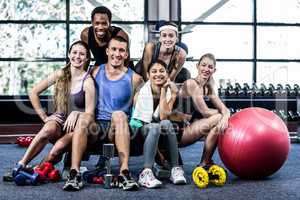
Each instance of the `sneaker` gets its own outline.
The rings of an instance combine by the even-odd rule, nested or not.
[[[139,182],[138,180],[139,185],[143,186],[147,188],[158,188],[162,186],[162,182],[157,179],[154,175],[151,169],[147,168],[145,169],[140,173],[139,178]]]
[[[173,167],[171,171],[171,174],[170,179],[173,183],[173,184],[177,185],[178,184],[186,184],[187,182],[185,177],[184,176],[184,172],[182,168],[183,167]]]
[[[121,188],[126,191],[130,191],[137,190],[139,189],[139,185],[138,184],[130,174],[131,173],[127,170],[123,170],[119,176],[118,177],[118,184],[119,188]]]
[[[69,174],[68,179],[64,186],[63,185],[63,190],[68,191],[79,191],[82,187],[83,189],[83,183],[81,179],[81,174],[74,169],[71,169]]]

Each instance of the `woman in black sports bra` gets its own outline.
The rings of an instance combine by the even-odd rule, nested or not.
[[[147,72],[150,65],[154,63],[158,59],[164,61],[167,65],[167,69],[170,76],[170,81],[174,81],[176,77],[182,68],[186,58],[186,52],[180,47],[175,45],[178,39],[178,32],[177,25],[172,22],[167,22],[159,28],[160,35],[158,43],[149,42],[145,45],[143,55],[141,62],[141,66],[137,67],[139,72],[138,73],[143,77],[144,81],[148,80],[147,76]]]
[[[20,170],[26,166],[33,158],[37,156],[42,149],[50,142],[54,142],[66,134],[67,136],[74,129],[78,117],[83,113],[92,116],[94,115],[95,101],[95,88],[94,83],[88,72],[86,72],[90,62],[90,54],[88,46],[83,41],[76,41],[71,46],[68,53],[68,57],[70,61],[64,68],[58,69],[33,87],[29,94],[31,102],[35,110],[43,122],[45,123],[43,127],[37,134],[28,148],[25,154],[20,161],[18,161],[13,171],[13,176],[16,176]],[[54,105],[55,111],[52,115],[48,115],[42,108],[40,103],[39,94],[41,93],[54,84]]]
[[[204,143],[204,147],[202,155],[199,166],[205,166],[213,164],[212,157],[214,152],[216,148],[217,144],[218,135],[226,129],[228,125],[228,120],[230,116],[230,112],[229,111],[220,99],[214,92],[214,84],[213,75],[216,70],[216,61],[215,57],[211,54],[204,54],[200,59],[197,65],[198,73],[197,77],[194,79],[190,79],[184,82],[183,86],[179,92],[179,96],[183,98],[191,98],[196,110],[200,113],[202,117],[196,120],[189,125],[183,128],[182,135],[179,144],[180,147],[187,146],[196,142],[201,138],[205,137]],[[206,96],[210,100],[216,109],[209,108],[205,101]]]

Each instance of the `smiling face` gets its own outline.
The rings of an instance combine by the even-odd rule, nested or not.
[[[154,63],[149,70],[148,75],[148,77],[151,83],[157,86],[162,86],[166,83],[168,78],[168,74],[165,67],[162,65],[158,63]]]
[[[197,65],[198,72],[198,76],[204,80],[208,80],[216,70],[215,65],[215,61],[212,59],[208,57],[204,56],[199,62]]]
[[[70,60],[71,66],[77,68],[81,70],[83,70],[83,68],[88,60],[89,59],[87,54],[87,50],[83,45],[79,44],[74,44],[71,48],[69,52],[68,56]]]
[[[107,33],[110,25],[109,17],[106,15],[108,14],[96,13],[93,18],[92,22],[93,28],[94,26],[94,30],[95,36],[99,39],[103,39]]]
[[[106,52],[108,57],[108,62],[112,67],[117,68],[124,65],[124,61],[126,60],[128,56],[127,47],[127,43],[113,39],[112,38],[107,49],[106,48]]]
[[[173,30],[169,29],[165,29],[160,32],[160,36],[159,40],[164,48],[169,49],[169,48],[173,48],[175,45],[177,41],[177,33]]]

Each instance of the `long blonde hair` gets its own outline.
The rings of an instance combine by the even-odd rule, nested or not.
[[[213,92],[215,87],[215,82],[213,76],[211,75],[209,79],[205,85],[205,87],[209,88],[208,89],[208,94],[206,95],[210,95],[214,93]],[[199,65],[201,61],[205,58],[208,58],[212,60],[215,68],[216,66],[216,59],[214,55],[210,53],[207,53],[201,56],[199,61],[198,64]]]
[[[70,92],[71,74],[71,64],[69,61],[68,63],[62,70],[62,75],[56,80],[54,88],[54,107],[55,111],[58,111],[64,113],[68,113],[69,99]],[[85,42],[79,40],[79,41],[74,42],[70,47],[68,53],[70,54],[71,51],[74,45],[80,44],[82,46],[86,49],[87,60],[84,65],[83,68],[85,72],[88,69],[90,62],[91,57],[90,52],[88,46]]]

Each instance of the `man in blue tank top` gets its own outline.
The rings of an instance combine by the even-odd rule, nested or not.
[[[134,190],[138,189],[138,185],[134,179],[130,175],[128,164],[130,149],[130,132],[128,122],[132,104],[132,100],[136,89],[143,81],[141,76],[140,76],[124,65],[125,60],[128,56],[128,41],[121,37],[117,36],[110,40],[106,53],[108,57],[108,63],[97,66],[94,67],[92,74],[95,80],[97,91],[97,103],[96,114],[95,112],[97,126],[87,126],[87,119],[81,119],[84,129],[79,127],[73,136],[72,143],[76,145],[76,150],[72,149],[72,159],[70,172],[75,170],[79,171],[81,159],[86,149],[88,143],[91,145],[99,145],[96,141],[103,143],[114,143],[117,149],[120,162],[120,172],[118,177],[119,187],[121,187],[125,190]],[[74,181],[69,179],[66,184],[72,185]]]
[[[85,28],[81,33],[81,40],[87,43],[94,57],[97,66],[102,64],[107,63],[107,59],[106,50],[108,43],[111,38],[116,36],[120,36],[129,41],[129,38],[126,32],[122,28],[114,26],[111,26],[112,13],[109,9],[103,6],[99,6],[94,9],[91,14],[91,18],[92,26]],[[128,66],[130,57],[129,55],[125,62],[125,66]]]

